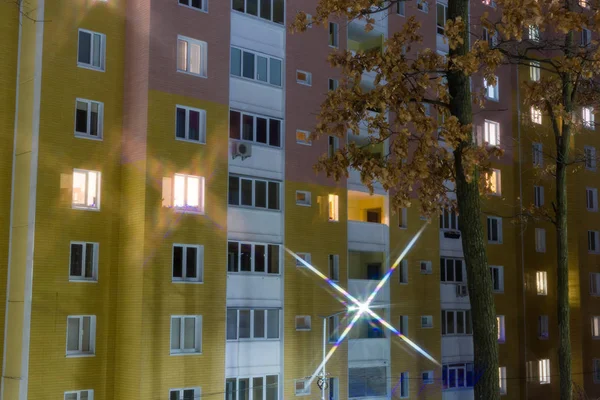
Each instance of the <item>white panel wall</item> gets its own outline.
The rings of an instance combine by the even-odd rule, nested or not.
[[[282,119],[284,118],[283,101],[283,92],[282,88],[256,82],[251,80],[232,76],[230,79],[230,108],[270,116]]]
[[[348,250],[363,251],[384,252],[388,248],[389,236],[389,228],[387,225],[381,224],[358,221],[348,221]]]
[[[282,307],[282,278],[278,275],[274,276],[264,275],[250,274],[230,273],[227,278],[227,303],[228,307],[269,307],[278,308]]]
[[[381,339],[354,339],[348,340],[348,358],[349,368],[358,367],[369,367],[389,365],[390,349],[390,342],[389,338],[383,338]]]
[[[273,23],[234,11],[231,11],[231,45],[263,53],[281,58],[285,58],[285,37],[286,31],[284,26]]]
[[[280,362],[281,358],[281,340],[265,340],[263,341],[228,341],[226,344],[226,372],[227,376],[246,376],[259,375],[265,373],[281,373],[281,366]]]
[[[444,235],[444,231],[440,230],[439,234],[440,242],[440,255],[450,257],[462,258],[463,256],[462,237],[456,238],[449,238]]]
[[[228,207],[228,237],[237,240],[249,240],[273,243],[283,243],[283,232],[282,213],[278,211],[270,211],[239,207]]]
[[[474,353],[473,346],[473,338],[469,335],[458,335],[454,336],[442,336],[442,361],[444,364],[449,363],[468,362],[472,362]]]
[[[440,299],[443,309],[470,309],[470,300],[468,295],[463,297],[457,296],[457,290],[456,288],[457,284],[453,283],[440,283]]]
[[[252,155],[242,161],[241,157],[231,158],[231,150],[235,140],[230,140],[229,171],[232,174],[248,175],[258,177],[284,181],[284,155],[282,149],[253,143],[249,143],[252,147]]]

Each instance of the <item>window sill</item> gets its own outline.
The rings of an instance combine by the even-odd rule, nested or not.
[[[86,134],[75,132],[74,135],[77,138],[81,139],[85,139],[95,141],[103,141],[103,137],[100,136],[96,137]]]
[[[338,223],[339,221],[339,219],[336,220],[332,219],[328,219],[328,222],[334,223]]]
[[[198,215],[205,215],[205,214],[204,210],[200,211],[191,209],[188,209],[180,207],[169,207],[173,209],[174,209],[175,212],[180,213]]]
[[[408,285],[408,282],[399,282],[400,285]]]
[[[257,272],[247,271],[237,271],[239,272],[233,271],[229,271],[227,272],[229,276],[229,274],[238,275],[254,276],[256,275],[264,277],[279,277],[282,275],[279,273]]]
[[[242,209],[253,210],[269,212],[277,213],[281,213],[281,210],[277,209],[271,209],[259,207],[248,206],[240,205],[236,205],[228,204],[229,207],[232,207]]]
[[[201,352],[179,352],[173,353],[175,352],[170,352],[170,356],[187,356],[200,355],[204,354]]]
[[[65,357],[68,358],[84,358],[95,357],[95,353],[91,354],[83,353],[79,354],[66,354]]]
[[[297,82],[296,80],[297,84],[304,85],[302,86],[312,87],[312,83],[310,83],[299,81],[297,79]]]
[[[302,204],[296,203],[296,206],[307,207],[311,207],[311,204]]]
[[[72,205],[72,209],[77,210],[94,211],[99,212],[100,210],[100,208],[80,206],[78,205]]]
[[[312,330],[310,329],[312,328],[305,329],[297,328],[294,330],[299,331],[307,332]]]
[[[74,283],[90,283],[94,284],[98,283],[97,277],[96,279],[83,279],[71,278],[70,276],[69,281],[69,282]]]
[[[283,85],[277,85],[267,82],[256,79],[249,78],[242,76],[234,75],[230,73],[230,77],[233,77],[244,81],[253,82],[257,84],[275,88],[279,89],[283,89]]]
[[[227,342],[232,342],[230,343],[239,342],[249,343],[254,342],[277,342],[281,340],[280,338],[253,338],[247,339],[249,338],[245,338],[241,339],[226,339]]]
[[[297,144],[305,146],[312,146],[312,142],[306,143],[296,141],[296,145]]]
[[[206,140],[204,141],[188,139],[176,137],[175,140],[178,141],[190,143],[202,145],[206,145]]]
[[[199,74],[197,74],[181,70],[177,69],[177,72],[180,73],[191,76],[198,78],[200,78],[207,79],[207,75]]]
[[[485,96],[484,97],[485,99],[489,101],[498,102],[499,102],[499,98],[493,98]]]
[[[403,230],[407,230],[409,228],[406,226],[398,226],[399,229]]]
[[[105,72],[105,68],[101,68],[90,66],[92,65],[80,63],[78,61],[77,66],[80,68],[86,69],[99,72]]]
[[[493,290],[493,294],[504,294],[504,291],[502,290]]]
[[[172,280],[172,283],[177,284],[190,284],[195,285],[202,284],[205,282],[201,281],[179,280]]]

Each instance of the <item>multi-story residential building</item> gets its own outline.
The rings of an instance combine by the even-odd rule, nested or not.
[[[328,90],[335,89],[341,76],[324,61],[332,51],[381,48],[410,15],[422,22],[423,46],[447,53],[443,28],[447,7],[444,1],[403,3],[376,18],[375,28],[366,33],[362,21],[336,20],[294,35],[287,28],[299,10],[314,15],[318,0],[31,0],[18,9],[13,2],[0,3],[0,182],[0,290],[7,304],[0,309],[2,370],[1,398],[7,400],[217,399],[236,400],[321,399],[320,389],[309,381],[327,351],[338,348],[327,364],[327,398],[331,400],[405,398],[471,400],[478,373],[474,370],[471,317],[460,231],[456,214],[445,210],[438,223],[430,224],[372,303],[375,311],[439,362],[439,366],[420,354],[375,319],[361,318],[339,346],[336,341],[348,323],[346,299],[285,249],[289,249],[360,300],[365,300],[424,222],[416,207],[392,212],[388,194],[377,183],[371,196],[355,170],[338,183],[311,170],[320,156],[336,150],[342,140],[366,144],[368,133],[311,141],[317,111]],[[546,128],[543,116],[521,109],[520,81],[540,75],[534,67],[499,68],[497,85],[490,86],[474,75],[472,88],[486,92],[486,108],[477,111],[474,123],[478,139],[505,149],[504,157],[494,161],[494,192],[484,205],[489,261],[497,310],[501,392],[511,399],[555,398],[558,386],[553,226],[537,223],[523,227],[510,222],[522,204],[551,202],[553,186],[534,172],[543,166],[543,147],[551,143],[521,118],[526,114]],[[600,288],[597,178],[594,160],[571,183],[571,281],[574,378],[591,394],[600,394],[600,312],[596,311]],[[599,142],[590,128],[573,143],[576,151],[594,155]],[[495,11],[488,4],[472,2],[471,12]],[[373,87],[374,74],[364,73],[362,87]],[[581,115],[593,122],[593,110],[583,109]],[[383,154],[383,144],[371,150]]]

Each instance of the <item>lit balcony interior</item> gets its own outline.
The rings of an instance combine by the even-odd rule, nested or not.
[[[386,328],[381,323],[374,319],[364,316],[359,319],[350,332],[349,339],[353,340],[358,339],[382,339],[386,338]]]
[[[349,269],[348,267],[349,280],[380,280],[383,276],[384,272],[384,253],[380,252],[366,252],[350,251],[349,254]]]
[[[348,190],[348,220],[360,222],[382,224],[388,225],[389,221],[389,216],[386,211],[385,202],[385,196],[376,194],[371,195],[371,194],[359,191]]]

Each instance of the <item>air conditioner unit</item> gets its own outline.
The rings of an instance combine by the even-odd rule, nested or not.
[[[459,297],[464,297],[468,296],[468,292],[467,285],[456,285],[456,296]]]
[[[241,157],[243,161],[246,158],[250,157],[252,153],[252,145],[249,143],[237,141],[232,142],[232,157],[234,160],[237,156]]]

